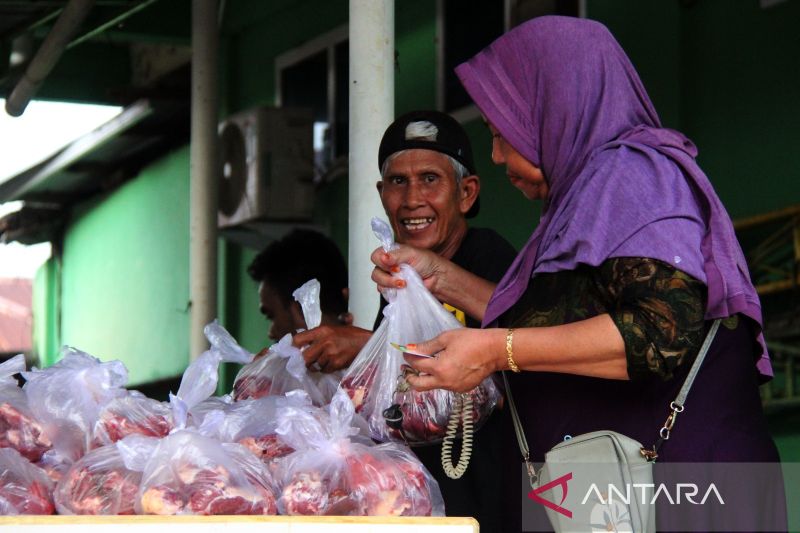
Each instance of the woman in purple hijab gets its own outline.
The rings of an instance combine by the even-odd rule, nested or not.
[[[544,453],[566,437],[598,430],[615,430],[648,445],[653,444],[713,319],[723,320],[671,436],[659,449],[659,462],[771,462],[779,459],[764,420],[757,385],[773,375],[763,339],[760,304],[730,220],[707,177],[696,164],[697,148],[681,133],[664,128],[634,68],[607,28],[595,21],[562,17],[538,17],[512,30],[455,70],[493,134],[492,160],[505,168],[511,183],[529,199],[544,202],[541,221],[486,305],[482,329],[453,330],[415,346],[422,353],[439,353],[435,359],[408,356],[408,362],[423,374],[408,380],[417,389],[443,388],[466,392],[491,373],[506,369],[534,461],[543,461]],[[373,254],[378,267],[373,277],[380,285],[392,286],[386,271],[399,261],[416,265],[422,275],[446,276],[447,264],[415,260],[415,251],[406,249],[389,255]]]

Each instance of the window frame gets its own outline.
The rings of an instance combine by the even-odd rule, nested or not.
[[[444,9],[444,0],[436,0],[436,20],[435,24],[436,40],[436,103],[436,109],[448,113],[461,123],[469,122],[480,118],[480,112],[475,104],[469,104],[460,108],[448,111],[445,108],[445,83],[444,60],[445,54]],[[503,4],[503,32],[509,31],[513,12],[518,0],[501,0]],[[587,19],[587,0],[578,0],[578,17]]]

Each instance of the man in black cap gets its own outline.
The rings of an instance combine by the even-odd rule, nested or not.
[[[465,295],[457,273],[440,278],[449,282],[436,285],[434,275],[426,284],[433,294],[467,327],[479,327],[484,310],[478,302],[485,302],[516,256],[516,250],[494,230],[468,227],[467,219],[478,215],[480,181],[475,171],[470,140],[462,126],[448,114],[436,111],[414,111],[399,117],[386,129],[379,148],[378,164],[382,178],[376,186],[398,243],[416,248],[423,259],[426,250],[448,260],[469,276],[470,294]],[[303,353],[308,365],[315,363],[324,371],[329,372],[347,367],[370,337],[371,331],[351,326],[325,326],[295,335],[295,346],[308,346]],[[448,295],[458,292],[459,309],[448,305]],[[382,298],[375,326],[379,324],[386,301]],[[474,306],[471,297],[482,291],[488,292],[485,298],[476,297]]]
[[[465,325],[479,328],[484,309],[469,297],[479,291],[488,291],[484,303],[517,254],[513,247],[493,230],[468,227],[467,219],[478,214],[480,182],[475,170],[469,138],[460,124],[447,114],[435,111],[416,111],[400,117],[387,128],[380,145],[378,161],[382,179],[377,183],[377,189],[398,243],[412,248],[421,262],[436,255],[449,261],[436,264],[456,265],[436,285],[434,274],[425,285]],[[415,453],[439,483],[448,516],[475,516],[483,533],[507,530],[509,502],[503,500],[509,485],[519,486],[519,477],[509,477],[509,472],[516,473],[515,465],[503,467],[505,439],[515,438],[507,412],[497,410],[475,435],[471,464],[462,478],[454,481],[446,476],[441,465],[441,444],[413,448]],[[294,345],[309,345],[304,352],[307,364],[317,363],[323,370],[330,371],[347,366],[371,336],[372,332],[351,326],[323,326],[294,336]],[[469,277],[470,295],[465,295],[460,281],[462,274]],[[448,296],[457,294],[460,309],[448,305]],[[381,308],[375,326],[379,324],[386,301],[381,297]]]

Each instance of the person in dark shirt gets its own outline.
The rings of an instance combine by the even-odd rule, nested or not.
[[[476,302],[488,297],[516,255],[514,248],[492,229],[470,228],[466,220],[478,214],[480,182],[475,170],[469,138],[460,124],[447,114],[434,111],[417,111],[403,115],[387,128],[380,145],[378,161],[382,176],[376,187],[400,248],[447,259],[455,267],[447,278],[452,284],[425,283],[427,287],[464,325],[475,327],[480,324],[483,310],[461,294],[459,309],[447,303],[460,291],[459,276],[465,275],[478,281],[472,285]],[[504,485],[520,482],[497,464],[508,457],[506,444],[513,438],[513,430],[507,413],[501,409],[495,411],[475,434],[471,464],[462,478],[454,481],[446,476],[441,464],[441,443],[412,448],[440,485],[448,516],[475,516],[484,532],[502,531],[500,524],[506,511],[502,497]],[[324,371],[333,371],[348,366],[371,336],[371,331],[351,326],[323,326],[294,336],[295,346],[311,345],[303,352],[308,365],[315,363]],[[380,323],[386,301],[381,297],[381,308],[374,326]]]
[[[271,323],[268,335],[272,341],[277,341],[286,334],[306,327],[301,308],[292,295],[295,290],[311,279],[317,279],[320,283],[320,302],[323,324],[349,324],[353,319],[347,311],[347,267],[344,259],[336,244],[330,238],[316,231],[304,229],[296,229],[283,237],[271,243],[255,257],[246,270],[251,278],[259,284],[259,297],[260,311]]]

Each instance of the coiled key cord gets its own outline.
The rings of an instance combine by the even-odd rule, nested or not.
[[[460,479],[466,471],[471,457],[474,427],[473,412],[473,400],[471,395],[467,393],[455,393],[454,403],[442,445],[441,459],[444,472],[450,479]],[[462,425],[462,440],[460,456],[456,465],[452,464],[452,449],[454,440],[457,436],[459,425]]]

